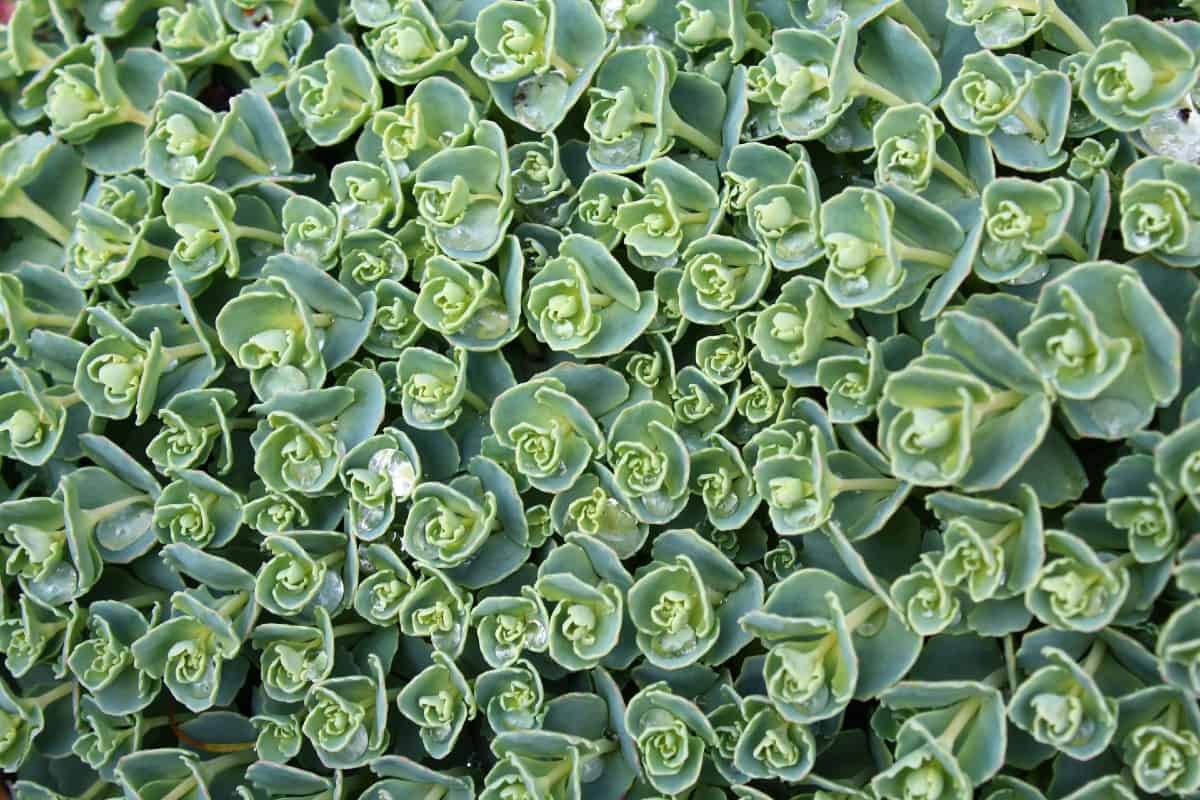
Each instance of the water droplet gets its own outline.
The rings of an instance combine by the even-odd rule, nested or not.
[[[393,448],[385,448],[378,451],[371,456],[368,467],[371,471],[388,477],[391,483],[392,493],[397,500],[405,500],[411,495],[416,483],[416,475],[413,466],[403,452]]]
[[[654,492],[641,498],[643,504],[650,512],[656,516],[665,516],[670,514],[674,507],[674,502],[668,497],[660,492]]]
[[[1010,115],[1000,120],[998,125],[1002,132],[1010,135],[1019,136],[1028,133],[1028,128],[1019,118],[1014,115]]]
[[[527,646],[535,650],[543,648],[547,645],[548,639],[548,632],[546,627],[537,621],[530,621],[527,625],[526,642]]]
[[[857,276],[843,281],[841,287],[843,293],[850,296],[856,296],[861,294],[869,289],[869,280],[864,276]]]
[[[920,480],[933,480],[938,478],[942,474],[935,463],[929,461],[919,461],[912,465],[911,471],[914,476]]]
[[[100,545],[109,550],[121,550],[132,545],[150,529],[154,512],[150,505],[139,504],[127,507],[107,516],[96,525],[95,534]]]
[[[1117,398],[1104,398],[1093,402],[1091,411],[1093,420],[1110,438],[1121,438],[1130,434],[1139,424],[1141,415],[1138,408],[1131,402]]]
[[[588,783],[595,781],[600,777],[604,770],[604,766],[601,757],[585,758],[581,763],[580,778],[581,782]]]
[[[105,22],[111,22],[117,18],[121,11],[124,4],[121,0],[111,0],[101,6],[99,14],[100,19]]]
[[[1183,109],[1169,109],[1155,114],[1139,132],[1148,146],[1157,154],[1195,163],[1200,163],[1200,114],[1189,105]]]
[[[360,504],[356,504],[356,529],[363,534],[374,530],[385,520],[386,512],[382,507],[374,506],[367,506]]]

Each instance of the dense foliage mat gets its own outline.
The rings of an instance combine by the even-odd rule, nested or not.
[[[1200,796],[1200,65],[1198,0],[0,0],[0,764],[19,800],[654,800],[1113,800]]]

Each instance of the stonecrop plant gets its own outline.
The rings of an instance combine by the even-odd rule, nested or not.
[[[1181,0],[0,0],[0,796],[34,800],[1190,800],[1200,799],[1200,1]]]

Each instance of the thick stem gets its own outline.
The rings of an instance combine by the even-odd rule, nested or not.
[[[1010,691],[1014,691],[1019,684],[1015,651],[1015,647],[1012,634],[1005,636],[1003,644],[1008,684]]]
[[[75,796],[74,800],[91,800],[99,795],[102,791],[111,786],[107,780],[99,779],[81,794]]]
[[[283,247],[284,243],[284,239],[279,233],[255,227],[247,226],[234,225],[230,226],[236,238],[240,238],[252,239],[266,242],[274,245],[278,247]]]
[[[44,400],[57,406],[62,409],[69,408],[82,401],[82,396],[77,392],[74,391],[68,394],[59,396],[49,395],[44,396]]]
[[[234,158],[256,173],[267,176],[275,174],[274,168],[267,162],[235,142],[229,141],[226,145],[225,155]]]
[[[351,623],[333,627],[331,631],[334,637],[355,635],[363,633],[367,633],[380,630],[377,626],[365,622],[363,623]]]
[[[1059,8],[1056,3],[1051,0],[1046,18],[1050,24],[1057,28],[1082,52],[1091,53],[1095,51],[1096,46],[1089,36],[1079,27],[1077,23]]]
[[[572,760],[564,759],[554,769],[537,780],[537,784],[542,790],[538,796],[550,796],[550,791],[556,783],[568,775],[572,767]],[[600,757],[616,749],[616,743],[610,740],[606,740],[593,752],[585,755],[579,759],[579,764]]]
[[[199,764],[196,769],[203,779],[209,780],[227,769],[255,760],[256,756],[255,751],[247,750],[217,757]],[[181,800],[196,788],[197,782],[196,777],[192,776],[183,781],[167,794],[162,796],[159,800]]]
[[[943,270],[949,269],[954,259],[954,255],[930,249],[914,247],[897,242],[896,247],[901,260],[915,261],[937,267]]]
[[[934,168],[941,174],[952,182],[958,188],[969,196],[977,196],[980,192],[975,183],[963,172],[940,156],[934,155]]]
[[[852,92],[868,97],[888,107],[906,105],[908,101],[883,86],[859,73],[855,73],[850,84]]]
[[[1097,639],[1093,643],[1087,656],[1080,666],[1083,671],[1092,676],[1103,662],[1107,652],[1107,645],[1101,640]]]
[[[162,352],[168,363],[179,361],[196,356],[203,355],[207,352],[205,346],[202,342],[197,341],[189,344],[164,348]]]
[[[561,56],[557,53],[552,53],[550,60],[550,65],[554,68],[561,72],[569,83],[573,83],[578,76],[578,69],[572,64],[568,62]]]
[[[1013,535],[1020,531],[1022,526],[1022,520],[1017,519],[1008,523],[987,539],[988,543],[994,545],[1000,545]]]
[[[892,491],[900,482],[893,478],[863,479],[844,479],[836,478],[833,487],[838,491]]]
[[[1026,396],[1015,390],[1006,390],[994,393],[989,400],[975,407],[977,418],[981,419],[989,413],[1005,410],[1017,406]]]
[[[247,592],[236,592],[228,597],[217,606],[215,610],[217,614],[227,619],[242,609],[246,604],[249,598]]]
[[[142,111],[129,103],[125,103],[120,110],[120,119],[125,122],[133,123],[143,128],[148,128],[152,125],[153,119],[152,115]]]
[[[25,702],[43,709],[56,701],[69,694],[75,689],[76,684],[73,682],[64,682],[64,683],[44,693],[33,698],[29,699]]]
[[[1088,253],[1076,239],[1069,234],[1063,234],[1058,243],[1060,247],[1064,250],[1069,257],[1078,262],[1083,262],[1088,260]]]
[[[952,749],[954,742],[977,713],[980,703],[979,698],[973,698],[962,703],[955,715],[950,721],[942,734],[937,737],[938,742],[948,750]]]
[[[867,621],[877,613],[885,608],[884,602],[879,598],[874,596],[859,605],[844,617],[847,631],[852,632]]]
[[[34,312],[30,312],[25,319],[37,326],[66,329],[72,328],[77,320],[78,317],[61,314]]]
[[[133,608],[139,608],[149,606],[159,602],[165,602],[168,598],[165,592],[149,592],[142,594],[133,596],[122,600],[121,602]]]
[[[771,42],[765,37],[751,24],[747,24],[746,31],[745,43],[748,48],[754,49],[764,53],[770,50],[771,46]]]
[[[838,328],[834,334],[837,337],[857,347],[866,347],[866,338],[846,324],[842,327]]]
[[[672,110],[668,110],[667,126],[672,135],[683,140],[709,158],[714,159],[719,158],[721,151],[721,145],[696,128],[685,121]]]
[[[37,227],[61,245],[66,245],[71,237],[71,231],[56,218],[31,199],[22,188],[17,187],[11,190],[0,216],[17,219],[23,219]]]
[[[886,15],[908,27],[912,33],[917,36],[935,55],[940,51],[940,42],[931,35],[920,18],[902,1],[887,9]]]
[[[462,400],[473,409],[481,414],[490,414],[489,405],[477,394],[469,389],[465,389],[463,395]]]
[[[143,239],[139,245],[144,255],[164,261],[168,261],[172,252],[169,249],[147,242]]]
[[[445,795],[447,790],[445,786],[434,785],[420,800],[441,800]]]
[[[1026,129],[1030,136],[1036,141],[1044,141],[1048,134],[1043,125],[1026,111],[1018,103],[1014,108],[1011,115],[1016,117]]]
[[[83,515],[87,521],[96,524],[108,517],[138,503],[142,503],[153,500],[149,494],[143,493],[129,496],[95,508],[84,510]]]
[[[473,96],[485,102],[490,102],[491,96],[487,83],[477,76],[472,70],[465,66],[457,59],[451,59],[447,65],[448,71],[456,77]]]

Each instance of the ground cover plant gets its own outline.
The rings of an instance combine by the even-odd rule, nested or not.
[[[1130,800],[1200,794],[1200,4],[1179,0],[3,0],[0,14],[0,766],[18,800],[969,800]]]

